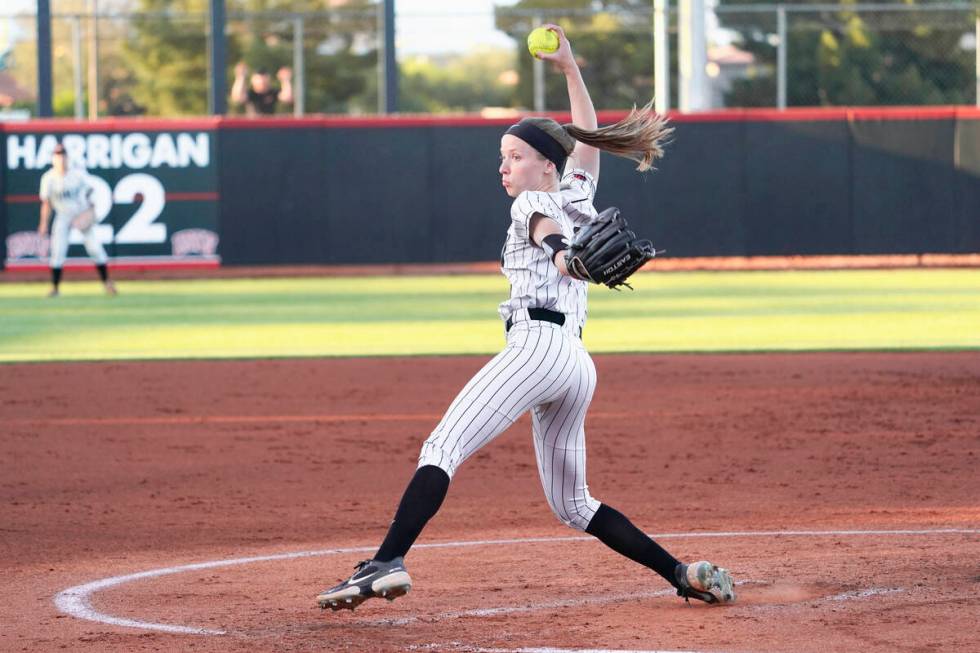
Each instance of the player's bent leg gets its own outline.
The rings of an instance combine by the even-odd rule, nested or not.
[[[687,599],[693,598],[712,604],[734,602],[736,597],[733,580],[728,570],[706,561],[700,561],[689,565],[679,562],[656,542],[636,527],[628,518],[606,504],[601,504],[594,517],[585,530],[617,552],[655,571],[677,589],[678,595]]]
[[[445,470],[451,478],[460,465],[509,427],[535,404],[537,396],[535,389],[541,380],[534,364],[541,355],[533,348],[526,347],[517,339],[480,369],[453,400],[440,422],[423,444],[418,465],[435,465]]]
[[[50,228],[49,265],[53,268],[62,268],[66,258],[69,244],[68,239],[70,226],[67,220],[59,216],[55,216]]]
[[[437,466],[424,465],[417,470],[405,491],[387,534],[374,558],[359,562],[354,573],[348,580],[320,593],[317,597],[317,603],[321,608],[342,609],[353,609],[369,598],[384,598],[392,600],[409,592],[412,586],[412,581],[405,568],[403,558],[428,522],[437,512],[447,493],[450,479],[447,473]]]
[[[606,504],[602,504],[585,530],[618,553],[656,572],[675,588],[681,589],[676,577],[676,570],[681,563],[658,544],[634,525],[626,516]]]
[[[68,247],[68,236],[69,226],[66,220],[56,215],[51,224],[49,251],[49,265],[51,269],[52,288],[48,296],[55,297],[59,296],[63,267],[66,259]]]
[[[385,538],[374,557],[374,561],[385,563],[405,556],[431,518],[438,512],[448,491],[450,477],[442,468],[431,465],[423,465],[416,470],[403,495]]]
[[[535,452],[541,481],[548,503],[559,520],[573,528],[584,531],[601,505],[589,493],[586,478],[585,416],[595,388],[596,379],[594,364],[582,348],[576,355],[574,368],[561,389],[561,393],[548,403],[536,406],[532,412]]]
[[[51,267],[51,289],[48,294],[48,297],[54,298],[59,296],[60,292],[59,287],[62,274],[62,267]]]
[[[352,609],[368,598],[384,595],[388,599],[406,593],[411,587],[410,578],[406,587],[401,583],[408,577],[395,576],[395,586],[374,585],[377,581],[374,576],[365,576],[367,569],[385,569],[384,565],[397,564],[403,567],[402,560],[429,520],[436,514],[447,492],[451,478],[460,464],[509,426],[530,407],[528,393],[522,386],[527,379],[524,373],[535,352],[523,347],[509,345],[474,376],[455,399],[440,423],[423,445],[419,459],[419,467],[406,489],[387,534],[373,560],[365,561],[348,581],[320,594],[317,600],[321,607]],[[372,584],[369,588],[365,583],[369,580]]]
[[[103,265],[107,263],[107,255],[101,241],[99,240],[97,231],[94,225],[83,231],[83,243],[88,255],[96,265]]]
[[[95,264],[101,280],[107,293],[111,295],[117,295],[117,290],[114,283],[108,278],[107,257],[106,253],[99,239],[94,225],[84,231],[84,245],[89,256]]]
[[[585,481],[585,448],[558,449],[554,448],[543,448],[538,457],[542,483],[549,506],[560,521],[571,528],[584,532],[601,506],[599,501],[592,497]],[[546,458],[546,464],[542,465],[541,460]]]
[[[590,359],[581,364],[579,377],[572,379],[565,394],[549,404],[538,406],[532,413],[535,436],[535,447],[542,483],[551,508],[562,522],[591,534],[617,552],[655,571],[678,590],[678,594],[711,602],[729,602],[735,599],[730,575],[723,569],[708,573],[715,567],[708,563],[685,566],[639,529],[623,514],[605,504],[601,504],[590,495],[586,481],[585,433],[584,428],[585,414],[594,384],[594,369]],[[686,580],[689,575],[696,579],[691,583]]]

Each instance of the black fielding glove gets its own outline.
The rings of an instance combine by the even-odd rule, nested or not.
[[[632,288],[627,282],[630,276],[657,254],[651,240],[638,239],[616,207],[610,207],[601,212],[595,219],[576,234],[565,254],[566,266],[571,276],[615,289],[623,285]]]

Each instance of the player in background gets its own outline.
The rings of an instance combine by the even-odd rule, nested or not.
[[[58,297],[63,268],[69,245],[69,232],[74,225],[83,233],[85,250],[95,263],[106,292],[114,296],[117,291],[112,281],[108,279],[107,255],[98,238],[95,230],[94,209],[91,199],[93,190],[82,170],[68,167],[64,146],[58,143],[53,151],[52,168],[42,175],[39,192],[41,204],[38,232],[41,237],[47,235],[50,226],[50,248],[49,259],[52,287],[48,297]],[[51,222],[52,209],[55,219]]]
[[[635,160],[643,171],[662,155],[661,144],[672,130],[647,105],[613,126],[598,128],[594,107],[565,35],[558,26],[548,25],[559,37],[558,51],[540,57],[551,61],[566,77],[573,124],[564,126],[548,118],[526,118],[509,128],[501,140],[500,180],[509,196],[515,198],[502,257],[502,270],[511,284],[510,298],[502,303],[499,311],[507,333],[507,346],[468,382],[422,447],[417,469],[404,493],[387,534],[373,559],[359,563],[352,577],[316,596],[320,608],[352,609],[370,597],[393,599],[410,591],[412,583],[403,558],[444,500],[452,477],[463,462],[530,410],[537,466],[549,505],[561,522],[592,535],[617,552],[658,573],[684,597],[724,604],[736,600],[730,573],[707,561],[683,564],[630,522],[626,516],[591,496],[586,480],[585,416],[596,385],[595,367],[580,338],[585,321],[587,284],[567,268],[564,253],[576,229],[598,216],[593,204],[598,173],[600,149]],[[471,573],[475,588],[480,584],[478,568]],[[626,581],[632,588],[646,579],[639,577]]]

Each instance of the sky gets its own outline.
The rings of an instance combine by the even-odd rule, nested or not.
[[[403,54],[419,54],[439,52],[459,52],[483,45],[494,45],[507,48],[513,46],[513,41],[503,33],[495,30],[493,24],[493,5],[514,4],[515,0],[499,1],[487,0],[396,0],[396,46]]]
[[[516,0],[396,0],[396,45],[400,55],[431,54],[466,51],[478,46],[489,46],[512,47],[513,43],[507,36],[493,28],[493,5],[512,5]],[[37,0],[0,0],[1,14],[22,13],[35,13]]]

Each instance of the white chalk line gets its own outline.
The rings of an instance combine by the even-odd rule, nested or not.
[[[358,621],[359,624],[376,625],[393,625],[397,626],[420,622],[432,622],[465,617],[490,617],[511,614],[582,606],[587,605],[600,605],[622,601],[650,598],[654,598],[676,594],[676,590],[672,589],[663,590],[594,596],[586,598],[538,602],[531,605],[519,606],[509,606],[451,611],[420,617],[410,617],[394,619],[377,619]]]
[[[708,653],[704,651],[687,651],[660,649],[589,649],[546,647],[490,648],[468,646],[460,643],[452,643],[448,648],[465,653]],[[532,610],[524,608],[501,608],[495,609],[448,612],[432,617],[397,620],[378,620],[357,622],[364,624],[404,625],[416,621],[435,621],[441,618],[448,618],[472,616],[487,616]],[[660,597],[675,594],[674,589],[630,594],[611,595],[586,601],[556,601],[541,605],[540,609],[571,607],[582,604],[601,604],[624,600],[631,600]],[[906,592],[905,588],[870,588],[865,590],[846,592],[809,602],[812,603],[834,602],[865,599],[879,596]],[[409,650],[446,650],[446,645],[431,644],[420,646],[409,647]],[[735,585],[769,584],[763,581],[740,581]]]
[[[545,647],[526,647],[515,649],[483,648],[463,649],[475,653],[700,653],[696,651],[661,650],[611,649],[576,649]]]
[[[406,625],[418,622],[428,623],[442,620],[469,617],[490,617],[508,614],[523,613],[592,605],[603,605],[618,602],[633,601],[638,599],[657,598],[667,596],[676,596],[676,589],[671,588],[663,590],[644,591],[599,595],[574,599],[566,599],[550,601],[541,601],[522,606],[508,606],[451,611],[418,617],[409,617],[394,619],[388,618],[361,620],[356,623],[367,625]],[[743,580],[735,583],[736,586],[757,585],[768,584],[764,581]]]
[[[826,601],[835,601],[835,602],[869,598],[899,593],[904,593],[908,590],[904,588],[871,588],[863,590],[857,590],[841,593],[827,598]]]
[[[511,649],[475,647],[458,644],[452,644],[449,649],[459,651],[463,653],[700,653],[696,651],[683,650],[613,649],[580,649],[545,647],[526,647]],[[446,650],[447,646],[439,645],[409,646],[410,651],[437,650]]]
[[[55,606],[63,613],[80,619],[118,626],[176,634],[207,635],[226,635],[228,631],[178,625],[157,623],[114,616],[97,611],[90,604],[92,595],[103,590],[136,581],[187,572],[264,562],[353,553],[375,552],[376,546],[328,549],[226,559],[162,568],[106,578],[65,589],[54,597]],[[669,533],[652,535],[654,539],[746,537],[813,537],[902,536],[926,536],[964,534],[980,534],[980,529],[949,528],[944,529],[862,530],[796,530]],[[570,536],[464,541],[416,544],[412,549],[430,549],[594,541],[592,536]]]
[[[771,614],[775,612],[798,611],[824,605],[883,597],[893,597],[910,593],[909,588],[895,587],[872,587],[864,589],[853,590],[829,596],[809,598],[805,598],[794,605],[761,605],[735,606],[735,612],[741,612]]]
[[[474,653],[699,653],[694,651],[659,650],[609,649],[568,649],[548,647],[537,647],[527,648],[516,649],[489,649],[485,648],[473,649]]]

